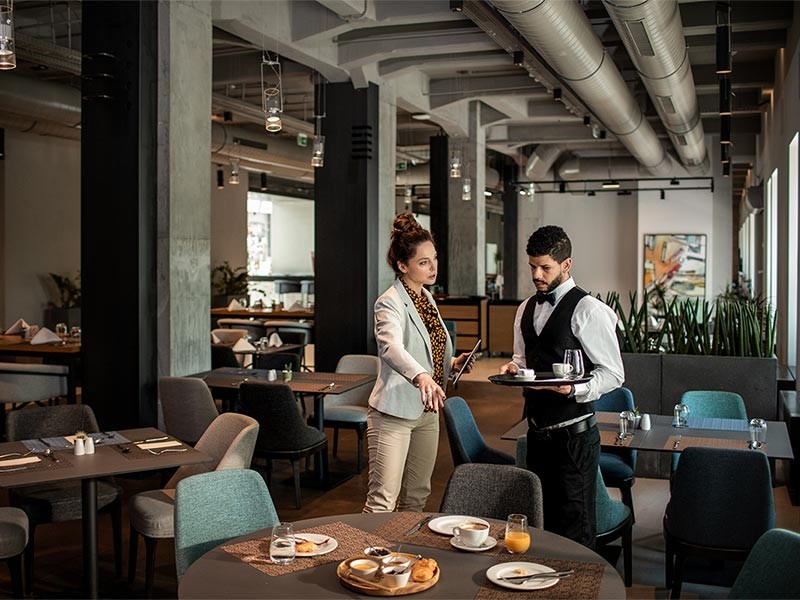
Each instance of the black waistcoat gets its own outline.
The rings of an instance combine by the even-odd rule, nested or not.
[[[582,345],[572,332],[571,323],[574,310],[578,303],[588,293],[575,286],[561,298],[542,329],[541,334],[537,334],[534,325],[534,310],[539,306],[533,297],[528,301],[522,315],[521,331],[525,345],[526,366],[538,372],[552,372],[552,364],[563,361],[564,351],[568,349],[583,349]],[[526,410],[529,426],[539,428],[551,426],[593,413],[593,403],[578,403],[573,399],[557,392],[527,388],[523,391],[526,402]],[[583,351],[584,374],[591,373],[595,366]]]

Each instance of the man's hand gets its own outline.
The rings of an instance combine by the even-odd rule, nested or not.
[[[499,370],[499,374],[503,375],[507,374],[516,375],[518,372],[518,366],[514,362],[510,362],[501,366]]]
[[[546,390],[555,392],[560,394],[567,395],[571,394],[574,386],[570,385],[561,385],[559,386],[544,386],[534,388],[537,390]]]

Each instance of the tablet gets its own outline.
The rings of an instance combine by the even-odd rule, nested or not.
[[[456,387],[459,380],[461,376],[464,372],[466,367],[473,358],[480,345],[482,340],[479,338],[470,353],[467,359],[454,377],[453,380],[453,386]]]

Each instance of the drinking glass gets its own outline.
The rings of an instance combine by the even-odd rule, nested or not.
[[[566,378],[575,379],[583,377],[584,373],[584,369],[582,353],[581,349],[569,349],[564,351],[564,357],[563,362],[572,366],[572,369]]]
[[[688,426],[688,422],[687,418],[690,412],[689,407],[685,405],[679,403],[674,406],[673,411],[673,417],[672,426],[676,428],[683,428]]]
[[[629,435],[633,435],[632,431],[635,418],[631,411],[622,411],[619,415],[619,438],[623,439],[629,436]]]
[[[508,516],[505,533],[505,544],[509,553],[516,554],[520,554],[526,552],[530,546],[530,537],[526,515],[518,514],[512,514]]]
[[[293,527],[291,523],[281,523],[273,527],[269,550],[272,563],[285,565],[291,563],[295,558],[296,551],[295,548],[295,540],[293,532]]]
[[[750,440],[749,447],[752,449],[758,449],[762,447],[763,443],[765,443],[767,424],[765,420],[760,418],[754,418],[749,421]]]
[[[66,341],[66,339],[68,332],[67,323],[57,323],[55,326],[55,332],[61,339],[62,343]]]
[[[77,326],[71,326],[69,335],[73,342],[80,343],[81,339],[82,332],[81,327]]]

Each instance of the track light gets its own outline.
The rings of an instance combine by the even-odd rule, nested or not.
[[[13,0],[0,0],[0,70],[8,70],[16,68],[16,60],[14,36],[13,15]]]
[[[720,115],[720,144],[731,144],[731,115]]]
[[[730,177],[731,169],[731,164],[732,163],[728,162],[727,163],[723,163],[722,168],[723,166],[723,176],[726,177]]]
[[[719,111],[720,115],[732,115],[731,106],[731,81],[724,74],[719,81]]]
[[[670,185],[675,186],[676,186],[680,185],[680,181],[676,178],[672,178],[670,181]]]
[[[217,171],[217,189],[219,190],[224,189],[224,173],[222,167],[220,166]]]
[[[663,190],[660,190],[660,198],[661,200],[665,200],[665,190],[661,189]]]
[[[566,190],[566,186],[565,182],[560,182],[559,185],[559,193],[565,193]]]
[[[602,183],[601,187],[604,189],[617,189],[621,186],[619,182],[615,180],[610,180],[612,181],[607,181]]]
[[[553,99],[556,100],[560,100],[562,97],[562,89],[560,88],[554,88],[553,91]]]
[[[513,64],[516,66],[523,66],[524,60],[524,53],[521,51],[515,51],[513,54]]]
[[[593,190],[589,190],[587,194],[589,197],[593,197],[596,196],[596,192]]]
[[[730,3],[718,2],[716,9],[716,18],[717,22],[716,33],[716,73],[721,74],[732,73],[731,36],[730,13]]]
[[[260,175],[260,191],[264,192],[267,191],[267,174],[263,172]]]

